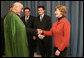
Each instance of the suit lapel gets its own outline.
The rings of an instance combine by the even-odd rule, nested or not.
[[[42,23],[45,19],[45,14],[42,19]]]
[[[40,20],[40,16],[38,16],[38,21],[42,22]]]
[[[43,21],[45,17],[45,14],[44,17],[43,16],[42,21],[40,20],[40,16],[38,17],[40,22],[43,22]]]
[[[30,15],[28,20],[32,19],[31,18],[31,15]]]
[[[25,16],[23,16],[22,19],[23,23],[25,23]]]

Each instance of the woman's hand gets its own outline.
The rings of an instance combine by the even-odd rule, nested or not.
[[[56,50],[55,55],[59,56],[60,55],[60,51],[58,50]]]
[[[39,39],[42,39],[40,40],[44,39],[45,36],[40,34],[38,35]]]

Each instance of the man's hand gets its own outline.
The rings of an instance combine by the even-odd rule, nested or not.
[[[45,36],[40,34],[38,35],[39,39],[43,39]]]
[[[59,56],[60,55],[60,51],[58,50],[56,50],[55,55]]]
[[[38,33],[36,34],[41,34],[42,32],[42,30],[41,29],[37,29],[37,31]]]
[[[33,39],[36,40],[36,36],[33,36]]]

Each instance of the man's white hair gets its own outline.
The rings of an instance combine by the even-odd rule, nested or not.
[[[19,2],[16,2],[12,5],[15,6],[23,5],[23,4]]]
[[[13,9],[12,9],[15,13],[19,15],[20,13],[20,12],[19,8],[23,7],[23,4],[19,2],[15,2],[13,5]]]

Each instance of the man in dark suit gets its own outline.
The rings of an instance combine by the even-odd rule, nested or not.
[[[39,15],[36,19],[35,21],[34,28],[38,29],[36,28],[40,29],[45,30],[50,30],[52,22],[51,21],[51,17],[47,15],[44,14],[45,8],[44,10],[44,6],[38,6],[38,11]],[[37,45],[39,48],[40,53],[42,57],[51,57],[52,52],[51,49],[51,45],[52,39],[51,38],[53,37],[48,36],[50,37],[45,36],[44,38],[46,39],[42,39],[42,40],[38,38],[40,37],[37,37]]]
[[[35,40],[33,39],[33,35],[37,34],[37,30],[35,29],[34,28],[34,23],[35,17],[30,15],[30,8],[26,7],[24,10],[25,12],[25,16],[21,17],[22,20],[26,27],[26,28],[28,39],[29,52],[30,57],[33,57],[34,55],[35,44]]]

